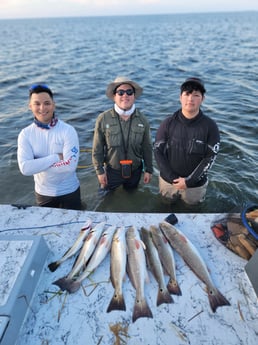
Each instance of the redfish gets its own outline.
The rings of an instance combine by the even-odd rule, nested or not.
[[[68,279],[70,280],[80,274],[81,270],[85,267],[95,248],[103,231],[105,226],[105,222],[100,222],[102,223],[98,223],[95,227],[91,229],[86,238],[83,245],[81,250],[80,253],[75,261],[75,262],[72,269],[68,275],[68,276],[61,278],[54,282],[53,283],[53,284],[59,286],[62,290],[66,290],[64,282],[65,283]]]
[[[66,278],[62,278],[57,282],[54,283],[59,286],[62,290],[66,290],[70,293],[74,293],[79,289],[81,285],[83,280],[87,278],[99,265],[104,259],[110,250],[111,246],[112,239],[116,226],[111,226],[104,230],[96,246],[90,259],[80,275],[72,278],[68,277]]]
[[[149,227],[152,235],[152,239],[158,251],[159,257],[165,272],[169,277],[169,280],[167,286],[168,291],[172,294],[179,295],[183,294],[182,293],[176,278],[176,269],[174,255],[173,250],[167,239],[159,227],[153,225]]]
[[[136,291],[136,295],[134,307],[133,312],[132,321],[135,322],[138,318],[145,317],[153,318],[152,313],[147,303],[144,293],[144,284],[148,277],[146,264],[146,260],[144,250],[144,245],[140,238],[139,231],[132,226],[127,230],[126,236],[127,248],[128,252],[127,269],[130,280]]]
[[[122,287],[123,281],[126,275],[126,262],[127,258],[126,247],[126,231],[125,227],[119,227],[116,231],[113,237],[111,246],[110,265],[110,271],[111,281],[114,289],[114,293],[112,298],[107,309],[107,312],[111,312],[113,310],[126,310],[126,307],[123,294]]]
[[[181,231],[177,229],[172,225],[164,221],[159,224],[159,225],[164,234],[168,240],[170,244],[178,253],[182,257],[185,262],[201,281],[206,285],[207,289],[210,306],[214,313],[219,306],[231,305],[227,299],[226,299],[216,287],[213,282],[206,265],[196,248],[190,241]]]
[[[173,303],[173,300],[166,286],[163,272],[163,268],[161,263],[157,249],[154,244],[152,240],[152,235],[150,231],[143,227],[142,227],[140,232],[141,238],[144,243],[146,247],[145,253],[146,253],[147,260],[147,264],[158,284],[157,305],[158,306],[164,303]]]

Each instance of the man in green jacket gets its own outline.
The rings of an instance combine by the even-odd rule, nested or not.
[[[113,190],[122,185],[126,189],[136,188],[140,181],[142,173],[144,171],[143,182],[148,184],[151,180],[153,169],[153,156],[149,122],[146,117],[135,106],[135,101],[142,93],[143,89],[135,82],[125,77],[118,77],[107,86],[106,94],[114,103],[114,107],[100,114],[96,121],[93,141],[92,158],[93,163],[98,179],[101,188],[108,191]]]

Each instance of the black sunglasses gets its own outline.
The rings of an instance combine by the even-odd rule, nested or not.
[[[130,96],[134,94],[134,90],[133,89],[129,89],[125,90],[119,89],[121,90],[116,90],[118,91],[114,92],[120,96],[122,96],[126,93],[129,97]]]

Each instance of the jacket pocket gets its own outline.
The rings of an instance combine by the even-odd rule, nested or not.
[[[189,145],[189,154],[200,155],[205,155],[207,151],[207,144],[201,140],[195,139],[196,138],[192,139]]]
[[[115,125],[107,127],[105,133],[107,146],[110,147],[116,147],[121,145],[121,133],[119,126]]]
[[[133,145],[137,147],[138,146],[142,144],[145,130],[144,125],[140,123],[139,123],[135,126],[133,126],[131,130],[132,134],[132,141]]]

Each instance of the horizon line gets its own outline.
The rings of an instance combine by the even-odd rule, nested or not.
[[[215,11],[209,11],[187,12],[155,13],[148,13],[126,14],[108,14],[98,15],[94,14],[90,15],[75,15],[49,16],[45,16],[39,17],[35,16],[25,17],[11,17],[1,18],[0,16],[0,20],[18,20],[49,19],[55,19],[76,18],[89,18],[110,17],[122,17],[143,16],[154,16],[161,15],[159,16],[170,15],[187,15],[192,14],[190,15],[199,14],[210,14],[237,13],[245,13],[249,12],[253,13],[258,12],[258,10],[217,10]]]

